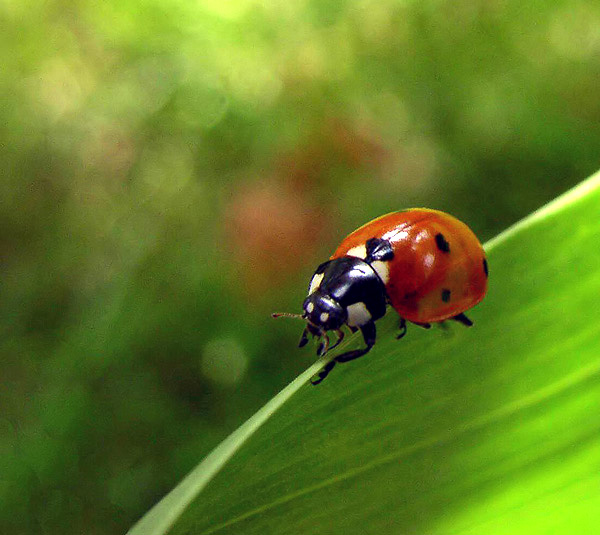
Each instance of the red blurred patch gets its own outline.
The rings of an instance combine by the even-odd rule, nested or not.
[[[225,210],[225,225],[226,243],[231,245],[230,257],[237,276],[247,294],[254,297],[275,284],[283,284],[299,271],[305,271],[308,264],[313,269],[319,261],[317,255],[323,251],[323,243],[330,242],[339,236],[339,209],[336,203],[336,189],[345,175],[342,170],[366,167],[380,169],[389,157],[380,139],[365,132],[359,132],[349,124],[339,119],[331,118],[322,120],[318,129],[306,143],[279,157],[275,164],[272,178],[239,186]]]
[[[390,157],[390,155],[379,135],[369,130],[365,124],[359,128],[338,119],[332,119],[328,122],[327,129],[331,135],[333,145],[340,154],[341,157],[345,159],[348,165],[352,167],[360,167],[365,166],[376,169],[382,168],[386,163]]]
[[[292,274],[304,269],[307,263],[312,263],[325,237],[331,234],[330,227],[330,219],[324,207],[317,207],[302,189],[271,180],[244,185],[235,193],[225,212],[225,227],[226,241],[232,247],[230,252],[236,274],[250,295],[256,294],[275,284],[283,284]]]

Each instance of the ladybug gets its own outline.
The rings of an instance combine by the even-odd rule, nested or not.
[[[312,382],[316,385],[323,381],[336,364],[350,361],[366,355],[376,342],[375,321],[384,316],[389,305],[400,315],[400,338],[406,335],[406,321],[428,329],[432,324],[451,319],[470,327],[474,323],[463,313],[483,300],[487,289],[488,265],[482,245],[467,225],[449,214],[435,210],[419,208],[391,213],[380,217],[360,227],[345,238],[329,260],[319,265],[309,283],[308,295],[304,301],[302,314],[274,313],[273,317],[287,316],[300,318],[307,322],[298,346],[307,345],[309,334],[320,339],[317,355],[322,356],[339,344],[345,336],[341,326],[346,325],[352,332],[361,331],[366,347],[341,354],[326,364]],[[331,346],[328,331],[334,331],[338,338]]]

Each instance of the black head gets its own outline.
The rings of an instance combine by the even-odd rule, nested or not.
[[[336,300],[329,296],[320,292],[314,292],[306,298],[303,304],[304,316],[307,320],[309,326],[314,327],[311,331],[315,330],[321,332],[338,329],[347,321],[347,312]]]

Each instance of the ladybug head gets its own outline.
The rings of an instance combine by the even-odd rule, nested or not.
[[[347,322],[348,316],[347,311],[334,299],[330,296],[315,292],[307,297],[303,304],[304,314],[282,312],[270,314],[275,318],[282,317],[296,318],[306,321],[307,325],[305,331],[315,336],[323,336],[328,330],[339,330],[343,324]],[[301,346],[305,344],[301,342]]]
[[[308,296],[303,303],[304,316],[308,323],[309,331],[315,331],[322,333],[326,331],[339,329],[347,320],[347,312],[339,303],[330,296],[321,293],[317,291]]]
[[[339,303],[330,296],[318,292],[314,292],[306,298],[303,304],[304,314],[282,313],[273,313],[272,317],[291,317],[304,320],[307,324],[303,332],[298,347],[302,347],[308,343],[308,334],[321,339],[317,353],[320,357],[341,342],[343,335],[339,335],[339,330],[343,324],[347,321],[347,312]],[[332,346],[330,346],[327,334],[329,330],[334,330],[338,331],[339,340]]]

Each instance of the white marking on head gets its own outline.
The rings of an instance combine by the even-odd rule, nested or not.
[[[357,327],[362,326],[369,322],[372,317],[368,310],[366,306],[363,302],[359,302],[350,305],[346,308],[348,317],[347,322],[348,326]]]
[[[389,280],[389,263],[386,261],[375,261],[370,264],[384,284],[387,284]]]
[[[309,302],[306,307],[307,312],[311,314],[314,309],[314,304],[313,302]]]
[[[322,281],[324,277],[324,273],[320,273],[314,275],[310,282],[308,295],[309,295],[313,293],[319,288]]]
[[[319,318],[321,323],[326,323],[329,318],[329,313],[325,312],[324,312],[320,314],[320,318]]]
[[[357,257],[364,260],[367,256],[367,252],[365,243],[361,245],[357,246],[350,249],[346,252],[346,255],[349,256]]]

